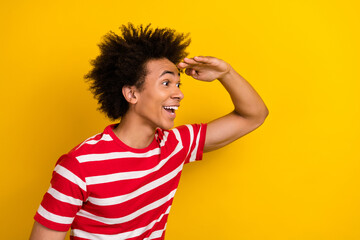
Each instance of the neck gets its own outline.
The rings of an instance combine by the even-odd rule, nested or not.
[[[115,129],[113,130],[116,136],[123,142],[130,147],[140,149],[145,148],[150,145],[154,138],[155,130],[156,129],[142,123],[137,117],[132,115],[131,113],[127,113],[126,115],[122,117],[121,121]]]

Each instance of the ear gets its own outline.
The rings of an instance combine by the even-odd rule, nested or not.
[[[125,85],[124,87],[123,85],[122,92],[124,97],[129,103],[134,104],[138,101],[138,98],[136,96],[137,88],[135,86],[131,86]]]

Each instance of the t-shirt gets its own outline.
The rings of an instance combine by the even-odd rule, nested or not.
[[[128,146],[119,139],[113,131],[117,124],[106,126],[104,131],[84,141],[69,152],[60,157],[53,172],[50,186],[43,199],[34,219],[44,226],[57,231],[67,231],[71,226],[71,239],[163,239],[165,232],[167,219],[179,181],[183,166],[186,163],[202,159],[207,124],[199,124],[185,125],[169,130],[157,129],[153,141],[148,147],[141,149],[135,149]]]

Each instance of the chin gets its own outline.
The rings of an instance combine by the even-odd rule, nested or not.
[[[159,128],[161,128],[165,130],[168,130],[174,127],[174,122],[170,122],[172,123],[168,123],[160,125]]]

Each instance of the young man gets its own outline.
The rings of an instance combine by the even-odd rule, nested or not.
[[[221,148],[259,127],[268,115],[268,110],[260,97],[247,81],[240,76],[228,63],[213,57],[201,57],[186,58],[185,48],[190,44],[187,35],[179,34],[170,29],[152,29],[148,27],[135,27],[131,24],[121,27],[122,35],[110,32],[100,46],[101,54],[92,62],[93,68],[86,78],[91,80],[91,87],[100,104],[100,109],[112,119],[122,119],[119,123],[108,126],[103,132],[84,141],[59,159],[55,168],[50,186],[36,214],[31,239],[64,239],[67,231],[71,226],[71,239],[164,239],[166,224],[172,202],[184,163],[202,159],[202,153]],[[208,82],[218,79],[229,93],[235,108],[232,112],[207,124],[193,124],[173,128],[177,110],[184,96],[179,88],[180,82],[179,69],[195,79]]]

